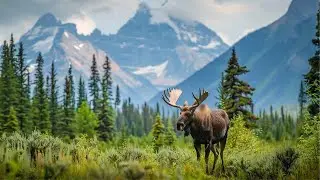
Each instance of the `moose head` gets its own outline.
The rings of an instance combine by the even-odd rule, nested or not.
[[[185,101],[184,105],[178,105],[176,104],[178,100],[182,93],[182,90],[178,89],[166,89],[168,90],[164,90],[162,97],[163,100],[170,106],[178,108],[180,111],[180,115],[177,122],[177,130],[181,131],[192,122],[194,113],[197,107],[208,97],[209,93],[203,89],[204,90],[199,90],[199,97],[196,97],[192,92],[192,95],[195,100],[193,104],[189,106],[187,101]]]

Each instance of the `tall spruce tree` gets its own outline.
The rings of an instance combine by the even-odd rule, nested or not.
[[[64,90],[64,94],[63,113],[63,121],[61,124],[63,125],[62,134],[66,136],[72,137],[73,135],[72,129],[71,128],[71,124],[74,117],[74,111],[73,96],[74,93],[72,88],[73,84],[73,77],[71,68],[73,67],[69,66],[69,69],[68,74],[65,78]]]
[[[86,93],[85,82],[82,77],[81,75],[80,77],[78,87],[78,93],[77,108],[81,108],[80,107],[83,102],[86,102],[87,104],[87,97]]]
[[[70,87],[71,98],[70,96],[71,100],[71,108],[74,109],[75,109],[75,104],[76,106],[75,101],[75,91],[74,82],[72,70],[72,66],[70,63],[68,71],[68,76]]]
[[[18,98],[18,93],[17,89],[18,87],[18,83],[16,75],[14,62],[13,55],[12,53],[15,51],[13,42],[11,42],[9,46],[5,41],[2,47],[2,52],[1,57],[2,61],[1,68],[1,74],[0,81],[2,85],[0,91],[0,111],[1,109],[0,116],[1,122],[2,124],[6,124],[9,120],[10,114],[10,108],[13,108],[15,112],[16,111]],[[9,129],[13,129],[11,127],[6,126],[1,129],[5,132],[10,131]]]
[[[303,111],[305,104],[307,101],[307,99],[304,87],[304,83],[301,81],[299,93],[298,99],[299,105],[300,114],[299,115],[301,119],[303,116]]]
[[[320,108],[320,3],[319,5],[317,15],[316,33],[314,39],[312,39],[312,42],[316,48],[316,51],[313,57],[312,56],[309,60],[310,69],[308,73],[304,75],[306,86],[306,92],[309,98],[310,102],[308,106],[308,110],[310,114],[314,116],[314,115],[319,114]]]
[[[100,89],[99,85],[100,81],[100,78],[98,69],[96,60],[95,55],[93,55],[92,62],[91,70],[91,74],[89,84],[89,92],[92,100],[91,101],[93,112],[96,112],[94,113],[98,114],[99,101]]]
[[[245,120],[247,120],[246,125],[251,125],[252,120],[255,120],[256,118],[249,110],[250,105],[253,103],[251,97],[253,94],[254,89],[248,83],[243,81],[238,78],[238,76],[248,73],[249,71],[246,66],[240,66],[236,54],[234,47],[232,51],[232,56],[229,61],[227,69],[225,71],[226,75],[225,76],[225,80],[223,84],[223,88],[225,92],[226,98],[224,105],[227,112],[231,120],[235,115],[242,114]]]
[[[23,44],[21,41],[19,44],[17,59],[16,70],[18,82],[18,87],[17,89],[19,97],[18,100],[18,104],[16,110],[17,118],[19,122],[19,125],[20,129],[23,133],[27,133],[31,131],[31,126],[32,124],[31,119],[28,118],[28,113],[30,109],[30,103],[28,87],[28,72],[27,68],[28,68],[25,63],[25,57]]]
[[[120,89],[118,84],[116,87],[116,94],[114,104],[116,110],[118,106],[119,106],[121,102]]]
[[[59,113],[58,94],[59,94],[58,90],[59,88],[57,85],[57,75],[55,67],[54,61],[52,61],[50,73],[50,84],[49,107],[49,111],[50,121],[52,125],[52,134],[54,135],[58,135],[58,128],[59,130],[58,123],[59,125],[58,121],[60,121],[60,118],[58,117]]]
[[[112,83],[112,75],[111,77],[112,71],[111,66],[111,62],[108,56],[107,55],[105,61],[103,65],[104,73],[103,78],[105,78],[105,85],[107,89],[107,93],[109,100],[110,104],[113,100],[112,96],[113,98]]]
[[[45,89],[45,81],[43,73],[43,69],[44,61],[41,54],[40,52],[36,60],[35,80],[34,82],[35,86],[34,91],[33,104],[32,104],[34,112],[33,111],[34,124],[37,128],[38,129],[42,132],[50,133],[51,131],[51,123],[49,118],[49,114],[48,101]]]
[[[106,56],[106,60],[103,66],[104,72],[102,79],[102,85],[101,83],[102,93],[102,97],[100,101],[99,113],[98,117],[99,119],[99,123],[98,132],[100,139],[104,141],[109,140],[112,138],[112,133],[114,130],[114,114],[111,103],[111,98],[108,96],[112,94],[111,71],[110,62],[108,58]]]

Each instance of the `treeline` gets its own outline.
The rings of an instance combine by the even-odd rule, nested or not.
[[[103,71],[101,76],[98,69],[95,54],[92,58],[91,73],[88,84],[81,75],[78,82],[75,81],[71,64],[65,77],[63,86],[59,87],[57,83],[57,74],[54,60],[51,64],[50,72],[44,72],[44,60],[41,53],[37,54],[36,65],[34,72],[34,80],[32,83],[29,68],[25,62],[25,57],[23,43],[19,43],[19,47],[15,47],[13,35],[11,35],[10,42],[4,41],[2,48],[1,61],[0,88],[0,133],[11,133],[16,131],[28,134],[35,130],[67,139],[73,138],[81,134],[86,134],[90,137],[97,136],[104,141],[112,139],[116,132],[120,132],[124,135],[141,136],[147,135],[152,131],[153,125],[156,121],[157,114],[162,115],[161,121],[163,128],[167,127],[171,127],[168,132],[172,133],[173,129],[172,125],[168,124],[168,119],[164,112],[160,113],[159,105],[155,108],[150,107],[146,102],[140,107],[134,105],[130,98],[124,100],[121,106],[120,87],[116,86],[115,94],[113,95],[110,58],[106,57],[103,66]],[[160,131],[167,131],[166,128]]]
[[[1,132],[10,133],[17,131],[27,134],[36,129],[44,133],[50,134],[66,138],[72,138],[79,134],[87,134],[91,136],[97,135],[102,140],[107,140],[112,138],[112,134],[114,130],[115,109],[120,103],[120,91],[118,85],[115,97],[113,100],[112,91],[111,64],[108,57],[105,59],[102,76],[100,76],[94,54],[92,57],[91,76],[89,80],[89,98],[87,94],[86,83],[81,76],[77,86],[74,80],[71,64],[65,77],[65,81],[63,87],[59,87],[57,83],[57,74],[54,62],[52,62],[50,72],[46,73],[43,68],[44,64],[44,60],[40,52],[37,57],[33,83],[29,80],[31,79],[29,69],[25,62],[24,45],[20,42],[16,49],[13,36],[12,34],[10,42],[4,41],[2,48],[1,57],[0,94],[0,120],[1,124],[0,129]],[[63,97],[59,98],[61,93]]]

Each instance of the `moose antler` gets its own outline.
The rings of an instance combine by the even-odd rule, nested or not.
[[[180,96],[181,96],[182,92],[182,90],[178,89],[166,89],[168,90],[164,90],[162,97],[163,100],[169,105],[177,108],[182,109],[182,106],[177,105],[176,103]]]
[[[201,89],[203,90],[199,89],[199,95],[198,99],[194,94],[195,93],[192,93],[193,97],[194,97],[195,101],[191,107],[191,108],[195,108],[197,107],[208,97],[209,93],[203,89]]]

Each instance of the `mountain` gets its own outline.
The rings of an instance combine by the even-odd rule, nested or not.
[[[58,77],[58,85],[63,88],[64,78],[71,63],[75,77],[77,82],[81,74],[87,81],[90,76],[90,69],[93,54],[95,54],[98,66],[101,73],[102,73],[102,66],[105,60],[106,52],[96,47],[88,41],[82,40],[80,39],[81,35],[77,34],[76,26],[70,23],[64,24],[57,20],[55,16],[49,13],[42,16],[29,31],[20,38],[20,41],[24,43],[26,58],[32,72],[33,72],[35,65],[35,60],[39,52],[41,52],[45,61],[44,66],[44,72],[48,75],[52,61],[55,61]],[[130,96],[135,102],[140,103],[149,99],[157,91],[153,85],[147,80],[141,76],[129,72],[123,69],[117,64],[115,60],[111,59],[112,75],[114,81],[113,85],[119,84],[121,92],[123,98]]]
[[[176,84],[185,79],[198,70],[210,62],[224,52],[228,47],[217,34],[199,22],[182,20],[174,18],[162,13],[161,9],[153,9],[149,7],[144,3],[141,3],[135,15],[114,35],[104,35],[97,29],[89,36],[82,37],[99,48],[109,53],[118,62],[120,66],[135,74],[144,76],[159,88],[161,88]]]
[[[281,17],[269,25],[253,32],[244,37],[234,45],[240,64],[248,67],[250,72],[241,78],[247,81],[256,89],[253,96],[256,110],[263,108],[267,108],[271,105],[278,107],[281,105],[293,105],[297,104],[297,100],[300,82],[303,78],[303,76],[308,70],[308,59],[314,54],[315,50],[310,40],[315,36],[316,13],[318,0],[293,0],[287,12]],[[195,73],[184,81],[176,86],[181,88],[184,92],[179,101],[185,100],[192,101],[191,91],[197,92],[197,88],[205,88],[212,94],[206,101],[213,107],[217,101],[215,97],[217,96],[217,88],[221,77],[221,73],[227,68],[227,62],[231,56],[231,48],[200,70]],[[157,94],[150,102],[152,103],[161,102],[161,95]]]

